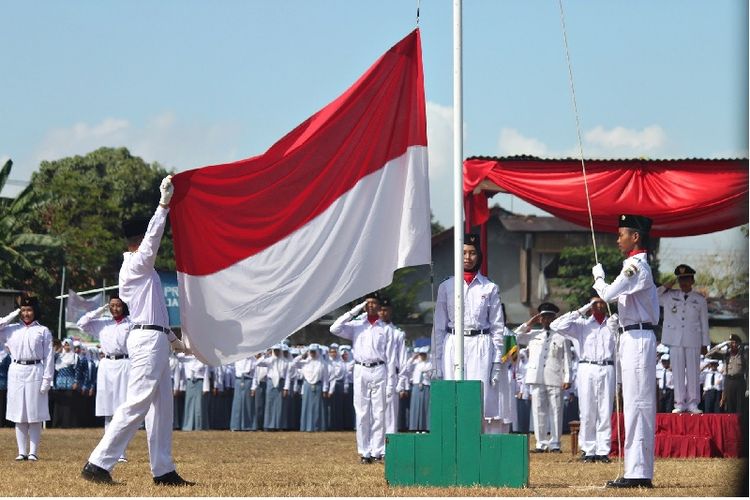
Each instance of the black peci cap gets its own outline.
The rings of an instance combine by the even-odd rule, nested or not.
[[[674,272],[675,276],[680,277],[694,276],[697,272],[689,266],[682,264],[676,267]]]
[[[543,314],[555,314],[559,313],[560,309],[554,304],[549,302],[543,302],[545,303],[541,303],[538,307],[538,312],[542,313]]]
[[[635,215],[629,215],[625,214],[620,216],[619,220],[618,227],[623,228],[627,228],[635,230],[646,233],[650,232],[652,225],[653,220],[645,216]]]
[[[122,230],[125,238],[132,238],[138,236],[145,235],[149,224],[150,218],[145,217],[141,216],[137,216],[127,220],[122,223]]]

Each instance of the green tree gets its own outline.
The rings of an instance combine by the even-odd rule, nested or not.
[[[43,233],[30,232],[23,220],[26,214],[34,210],[31,185],[29,185],[14,199],[0,198],[0,287],[33,290],[37,280],[49,285],[53,284],[55,279],[41,263],[44,257],[53,258],[60,255],[60,239]],[[0,190],[2,190],[10,174],[12,167],[12,161],[8,160],[0,170]]]
[[[394,323],[412,323],[419,320],[421,315],[418,311],[416,300],[419,289],[425,285],[425,280],[416,280],[413,274],[417,271],[416,267],[399,268],[394,274],[392,284],[380,290],[380,293],[390,298],[393,305],[393,319]]]
[[[58,294],[62,267],[66,267],[66,288],[81,290],[100,286],[103,280],[115,285],[125,246],[121,231],[121,221],[133,216],[151,216],[158,202],[160,182],[169,172],[157,163],[149,164],[130,154],[126,148],[101,148],[84,156],[77,156],[42,162],[38,171],[33,174],[30,186],[33,207],[26,213],[25,222],[33,232],[53,236],[62,242],[63,256],[54,258],[47,256],[43,259],[43,268],[55,277],[56,287],[43,285],[39,295],[46,298],[44,306],[55,307],[54,296]],[[175,269],[171,233],[168,226],[163,239],[156,265],[163,269]]]
[[[589,246],[565,247],[560,253],[557,277],[550,280],[559,297],[561,297],[568,309],[573,310],[588,302],[593,282],[591,270],[595,262],[593,248]],[[597,248],[599,260],[608,276],[613,278],[619,273],[622,266],[622,255],[616,248],[612,247]]]
[[[430,218],[431,224],[431,234],[434,235],[442,232],[446,229],[436,220],[435,219],[434,215],[431,210],[430,216],[432,217]]]

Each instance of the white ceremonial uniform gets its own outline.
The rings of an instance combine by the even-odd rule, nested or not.
[[[145,417],[151,473],[156,477],[175,470],[172,453],[173,397],[169,359],[170,353],[170,341],[176,338],[171,331],[167,334],[158,330],[133,328],[128,337],[127,346],[131,366],[126,401],[118,407],[104,436],[90,456],[89,462],[104,469],[111,471]],[[156,325],[164,327],[170,325],[163,291],[159,277],[154,268],[154,264],[169,210],[159,206],[150,220],[146,234],[137,251],[124,253],[119,276],[119,290],[121,300],[128,305],[131,321],[136,325]]]
[[[537,449],[560,449],[560,440],[562,433],[563,401],[562,384],[570,384],[572,376],[570,342],[557,332],[544,329],[530,330],[526,324],[521,324],[515,331],[518,343],[528,345],[528,361],[526,366],[525,383],[530,387],[532,407],[532,416]],[[548,430],[550,437],[546,438]]]
[[[127,347],[127,338],[132,326],[129,317],[123,317],[119,322],[110,317],[96,317],[98,311],[91,311],[82,316],[77,323],[77,327],[99,340],[104,357],[100,360],[97,377],[95,408],[95,416],[112,416],[117,407],[126,400],[128,379],[130,364]]]
[[[4,344],[11,357],[11,363],[8,371],[6,419],[16,423],[40,423],[50,419],[48,397],[48,392],[41,393],[42,384],[46,381],[48,388],[54,377],[54,352],[52,344],[52,335],[49,329],[35,321],[28,325],[22,322],[9,324],[4,326],[0,322],[0,345]]]
[[[390,384],[393,388],[392,392],[386,395],[386,408],[385,421],[386,433],[397,433],[397,429],[399,408],[400,401],[398,392],[405,389],[406,379],[402,373],[408,360],[406,355],[405,336],[405,332],[391,323],[394,336],[393,343],[394,355],[391,362],[396,365],[392,371],[397,379]]]
[[[623,411],[625,428],[624,465],[624,479],[653,479],[656,407],[655,381],[656,375],[656,341],[653,328],[643,327],[644,323],[657,324],[659,317],[659,303],[656,289],[645,251],[624,259],[622,271],[609,286],[603,279],[596,279],[593,286],[601,298],[607,302],[617,301],[620,328],[629,328],[620,334],[619,365],[622,376]]]
[[[696,291],[691,291],[686,294],[679,289],[668,289],[662,286],[657,289],[659,296],[659,304],[663,307],[664,313],[661,342],[669,347],[669,351],[674,380],[674,408],[681,411],[696,410],[701,399],[699,374],[700,354],[701,346],[710,346],[707,303],[705,297]]]
[[[319,357],[314,359],[310,358],[303,358],[302,355],[297,355],[292,362],[292,367],[298,371],[303,380],[312,386],[322,381],[322,392],[327,392],[332,389],[329,384],[329,364]]]
[[[393,343],[395,337],[391,326],[378,319],[372,325],[366,317],[354,319],[350,311],[336,319],[330,329],[331,333],[351,341],[353,358],[355,363],[353,374],[353,392],[356,426],[356,436],[358,452],[363,458],[382,457],[385,452],[385,419],[386,395],[395,389],[391,385],[396,380],[395,365],[392,360],[395,354]]]
[[[503,339],[505,327],[498,286],[479,272],[468,285],[463,280],[464,302],[464,380],[480,380],[483,385],[483,414],[485,418],[494,418],[498,412],[498,392],[489,389],[493,364],[501,362]],[[432,347],[434,345],[433,366],[442,371],[442,375],[445,380],[454,380],[455,350],[455,343],[453,335],[454,317],[454,277],[449,277],[439,285],[434,315],[432,337]],[[485,419],[483,419],[483,428],[485,432],[491,432]]]
[[[593,315],[587,318],[582,316],[578,311],[571,311],[557,318],[551,323],[550,328],[576,343],[578,358],[578,364],[576,380],[579,401],[580,425],[579,441],[581,450],[588,456],[608,456],[611,448],[611,418],[615,392],[615,339],[606,322],[600,324]]]

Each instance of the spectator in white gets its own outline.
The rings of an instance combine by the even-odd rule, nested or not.
[[[338,431],[343,430],[343,410],[344,388],[347,367],[345,362],[341,358],[338,352],[338,344],[330,344],[329,350],[328,377],[329,377],[326,402],[324,400],[324,405],[326,413],[326,430],[333,431]]]
[[[518,350],[518,358],[513,369],[514,373],[516,406],[517,418],[513,429],[515,432],[528,434],[531,420],[531,411],[530,388],[525,382],[526,369],[528,364],[528,348],[523,348]]]
[[[703,393],[704,409],[705,413],[721,413],[720,403],[723,386],[723,375],[718,369],[719,361],[712,359],[708,361],[708,371],[704,372]]]
[[[52,342],[52,335],[49,329],[38,322],[40,315],[39,302],[36,297],[22,295],[18,302],[19,308],[0,319],[0,345],[5,345],[12,359],[8,374],[7,405],[5,419],[14,422],[18,449],[17,461],[37,461],[43,421],[50,420],[48,396],[54,374],[54,352]],[[20,317],[20,322],[10,323],[16,316]]]
[[[77,326],[99,341],[103,354],[97,372],[97,388],[95,404],[95,415],[104,417],[104,428],[106,432],[116,409],[126,400],[130,363],[127,347],[127,340],[132,324],[129,318],[129,310],[122,300],[116,295],[112,295],[107,304],[98,309],[87,313],[78,320]],[[123,463],[127,461],[124,453],[117,460]],[[106,311],[110,311],[111,317],[99,317]]]
[[[291,384],[288,373],[291,362],[282,356],[282,344],[276,344],[272,346],[272,354],[258,360],[256,364],[256,371],[258,367],[267,367],[265,398],[265,410],[263,422],[263,429],[269,431],[274,431],[283,430],[282,416],[283,414],[283,400],[288,398]]]
[[[298,369],[303,381],[300,426],[299,430],[304,432],[325,431],[323,399],[323,394],[330,391],[329,382],[328,364],[322,360],[320,353],[320,346],[315,343],[309,345],[308,351],[295,357],[292,362],[292,366]]]
[[[699,370],[701,349],[705,353],[710,345],[710,339],[708,329],[708,317],[707,302],[704,296],[693,290],[695,270],[689,266],[682,264],[677,266],[674,272],[679,286],[679,290],[673,290],[674,278],[658,288],[659,305],[663,307],[664,313],[662,332],[662,342],[669,347],[674,384],[674,406],[673,413],[689,412],[695,414],[702,413],[698,406],[701,400]]]
[[[185,398],[182,427],[182,431],[209,430],[209,395],[211,388],[210,372],[211,368],[198,359],[194,355],[189,354],[178,356],[182,358],[186,381]]]
[[[235,379],[231,418],[230,423],[230,430],[235,431],[245,431],[250,430],[254,419],[254,402],[250,396],[251,383],[255,368],[255,357],[251,357],[234,362],[234,371]]]
[[[464,380],[478,380],[482,382],[484,418],[482,424],[484,433],[500,433],[500,425],[493,425],[491,419],[497,415],[498,397],[497,392],[490,389],[491,379],[501,372],[501,358],[505,326],[498,286],[480,272],[482,258],[479,236],[475,234],[465,234],[463,256],[464,275],[460,277],[450,277],[441,283],[438,290],[434,314],[432,338],[433,354],[433,364],[438,371],[438,377],[447,380],[454,380],[458,361],[455,357],[454,320],[454,278],[463,279]]]
[[[581,451],[584,452],[584,462],[610,462],[611,418],[615,392],[615,336],[606,324],[607,314],[607,304],[594,292],[590,302],[576,311],[569,312],[551,322],[550,328],[576,343],[579,355],[577,377],[577,389],[579,402]],[[587,316],[590,309],[591,315]]]
[[[353,398],[353,373],[355,364],[351,352],[351,346],[347,345],[343,345],[339,347],[341,359],[346,364],[346,374],[343,386],[343,430],[351,430],[355,429],[355,416]]]
[[[392,371],[397,379],[388,383],[393,389],[393,393],[386,394],[385,433],[396,433],[398,430],[398,418],[400,405],[407,403],[401,401],[403,392],[405,398],[405,392],[406,378],[402,373],[407,361],[405,341],[405,332],[399,328],[392,322],[393,310],[391,298],[381,295],[381,306],[378,314],[380,318],[385,324],[390,325],[394,336],[393,342],[394,353],[392,361],[395,365]]]
[[[93,482],[113,483],[110,472],[145,418],[150,464],[155,484],[176,486],[191,485],[176,473],[172,452],[173,399],[169,359],[171,346],[176,351],[185,351],[185,346],[168,327],[169,320],[162,286],[154,265],[165,226],[173,190],[170,175],[161,181],[159,205],[147,225],[143,219],[131,219],[123,227],[129,250],[123,254],[123,262],[119,275],[119,290],[121,299],[128,305],[134,326],[126,341],[131,364],[127,399],[116,411],[104,436],[90,456],[82,471],[82,478]]]
[[[368,295],[365,301],[335,320],[330,329],[330,333],[352,341],[354,359],[353,390],[356,425],[356,436],[357,446],[361,464],[369,464],[374,461],[381,462],[385,449],[385,422],[386,394],[392,393],[394,389],[391,385],[396,380],[393,341],[395,337],[391,326],[386,324],[379,318],[380,296],[375,292]],[[355,319],[363,309],[367,312],[366,316]]]
[[[658,404],[657,411],[661,413],[670,413],[674,405],[674,380],[673,373],[671,369],[671,360],[669,354],[663,354],[661,357],[661,370],[659,370],[656,379],[657,379],[658,393]]]
[[[560,309],[555,305],[546,301],[538,306],[539,313],[520,325],[515,331],[518,343],[528,345],[528,363],[526,367],[525,383],[530,386],[533,424],[536,441],[535,453],[548,452],[561,453],[560,440],[562,432],[563,390],[570,388],[571,376],[571,360],[570,341],[549,327]],[[540,324],[541,328],[532,330],[530,325]]]
[[[413,431],[422,432],[429,431],[430,397],[431,378],[434,371],[432,364],[428,359],[429,346],[425,346],[415,348],[413,357],[408,361],[406,368],[406,375],[411,385],[410,396],[409,427],[409,431]]]
[[[606,487],[621,488],[653,487],[652,482],[653,475],[656,409],[655,383],[656,341],[653,329],[659,318],[658,296],[647,257],[647,239],[653,221],[645,216],[624,214],[619,217],[617,243],[620,250],[626,257],[620,273],[611,284],[607,284],[603,267],[599,263],[593,267],[594,287],[601,298],[607,302],[618,301],[618,314],[613,314],[607,322],[612,330],[620,326],[619,349],[619,365],[621,370],[623,410],[625,431],[624,460],[624,476],[606,483]]]

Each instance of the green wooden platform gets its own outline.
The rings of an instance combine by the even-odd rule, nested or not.
[[[522,488],[528,485],[529,467],[528,436],[524,434],[482,434],[482,389],[480,381],[439,381],[432,381],[431,392],[430,432],[423,434],[400,433],[386,435],[385,477],[389,485],[468,486],[473,485]]]

